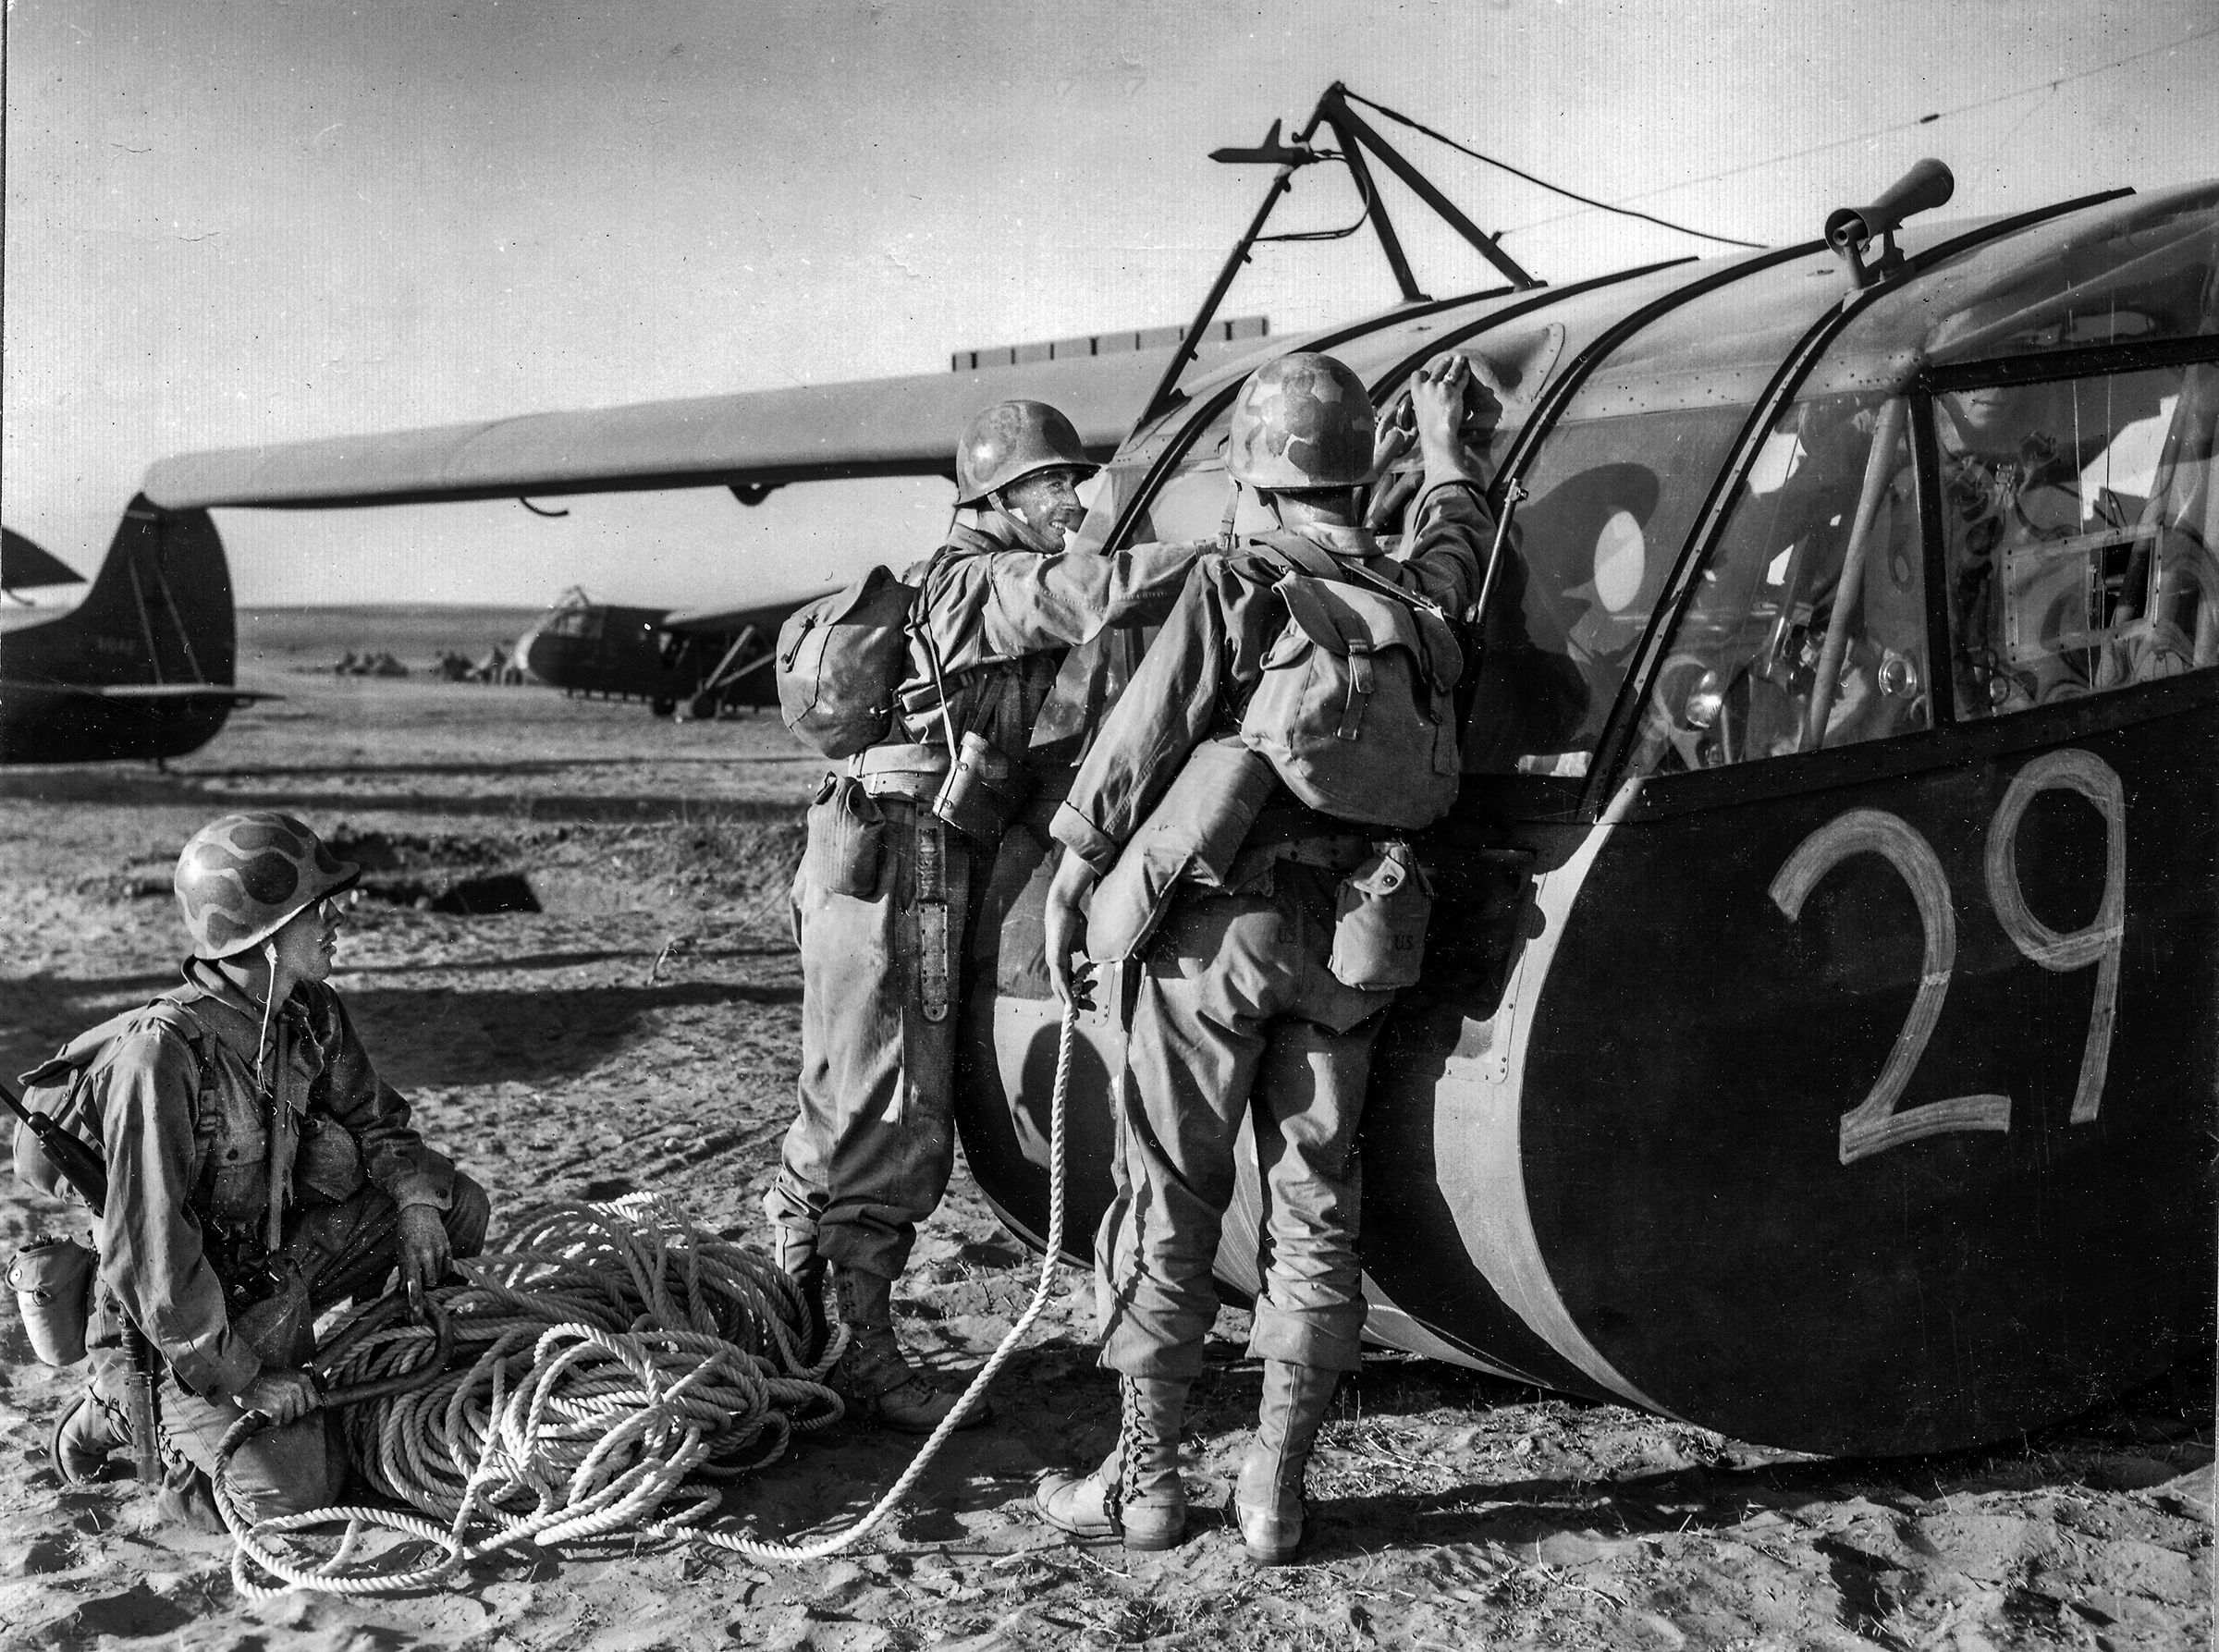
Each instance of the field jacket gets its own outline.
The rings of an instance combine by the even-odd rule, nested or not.
[[[931,660],[922,650],[926,642],[936,652],[956,735],[976,731],[1001,753],[1023,760],[1035,721],[1055,684],[1068,650],[1090,642],[1111,627],[1159,623],[1208,541],[1150,544],[1107,555],[1085,551],[1048,556],[1013,545],[1007,520],[994,513],[981,529],[955,528],[945,550],[904,577],[921,584],[906,671],[898,696],[897,740],[937,745],[948,743]]]
[[[231,1329],[227,1288],[238,1286],[240,1259],[263,1253],[273,1169],[282,1175],[288,1206],[312,1196],[337,1202],[373,1183],[400,1204],[448,1207],[455,1169],[411,1128],[407,1100],[378,1077],[335,990],[302,982],[272,1020],[271,1048],[257,1062],[262,1010],[206,963],[191,961],[184,985],[165,995],[203,1029],[198,1055],[185,1036],[153,1014],[130,1024],[86,1075],[99,1120],[110,1189],[98,1227],[103,1282],[189,1389],[206,1397],[237,1394],[259,1374],[260,1355]],[[272,1155],[271,1126],[281,1105],[289,1122]]]

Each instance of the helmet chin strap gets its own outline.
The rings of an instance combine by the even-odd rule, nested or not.
[[[1059,554],[1066,548],[1059,536],[1050,544],[1048,532],[1038,527],[1007,501],[1005,488],[989,492],[988,501],[999,513],[1016,525],[1028,548],[1042,556]]]
[[[269,1047],[271,1028],[276,997],[275,989],[277,982],[278,954],[276,940],[274,935],[263,943],[263,955],[268,973],[265,982],[263,1015],[257,1047],[256,1082],[258,1088],[266,1088],[264,1074]]]

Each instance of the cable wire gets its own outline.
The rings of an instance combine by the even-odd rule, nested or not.
[[[2219,27],[2213,27],[2083,71],[2021,86],[2017,89],[1770,157],[1744,163],[1706,175],[1622,197],[1622,202],[1646,200],[1773,166],[1997,105],[2043,91],[2053,92],[2059,88],[2108,72],[2132,63],[2219,35]],[[1502,230],[1502,238],[1567,220],[1582,214],[1566,212]]]
[[[1510,174],[1548,191],[1582,203],[1589,208],[1645,221],[1661,227],[1696,238],[1741,248],[1760,249],[1764,243],[1719,235],[1619,205],[1605,202],[1552,183],[1512,165],[1478,152],[1411,117],[1344,88],[1345,97],[1465,154]]]

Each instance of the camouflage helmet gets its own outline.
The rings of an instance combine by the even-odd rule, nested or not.
[[[1015,399],[1001,401],[976,414],[965,430],[955,453],[960,507],[983,505],[990,495],[1030,474],[1051,468],[1073,467],[1091,474],[1099,468],[1087,458],[1075,429],[1065,415],[1048,404],[1036,400]]]
[[[1374,413],[1366,386],[1354,371],[1330,355],[1299,351],[1275,360],[1256,370],[1242,386],[1232,411],[1227,466],[1234,480],[1258,488],[1286,490],[1335,488],[1357,485],[1369,480],[1374,461]]]
[[[296,818],[270,810],[224,815],[202,828],[185,844],[172,880],[195,957],[213,960],[235,954],[266,940],[303,909],[325,897],[350,887],[361,875],[358,864],[337,859],[311,828]]]

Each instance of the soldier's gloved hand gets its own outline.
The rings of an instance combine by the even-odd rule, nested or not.
[[[300,1369],[265,1369],[236,1396],[237,1403],[246,1411],[260,1413],[270,1418],[274,1426],[282,1427],[318,1409],[322,1398],[308,1375]]]
[[[1085,903],[1097,880],[1097,875],[1085,860],[1066,849],[1047,898],[1045,915],[1045,947],[1052,990],[1059,1002],[1069,1009],[1074,1002],[1082,1009],[1091,1009],[1083,973],[1087,967],[1083,961],[1074,965],[1074,958],[1084,954],[1085,931]]]
[[[398,1216],[400,1276],[402,1286],[411,1292],[431,1290],[446,1276],[451,1257],[449,1242],[439,1211],[430,1205],[411,1204],[401,1206]]]

